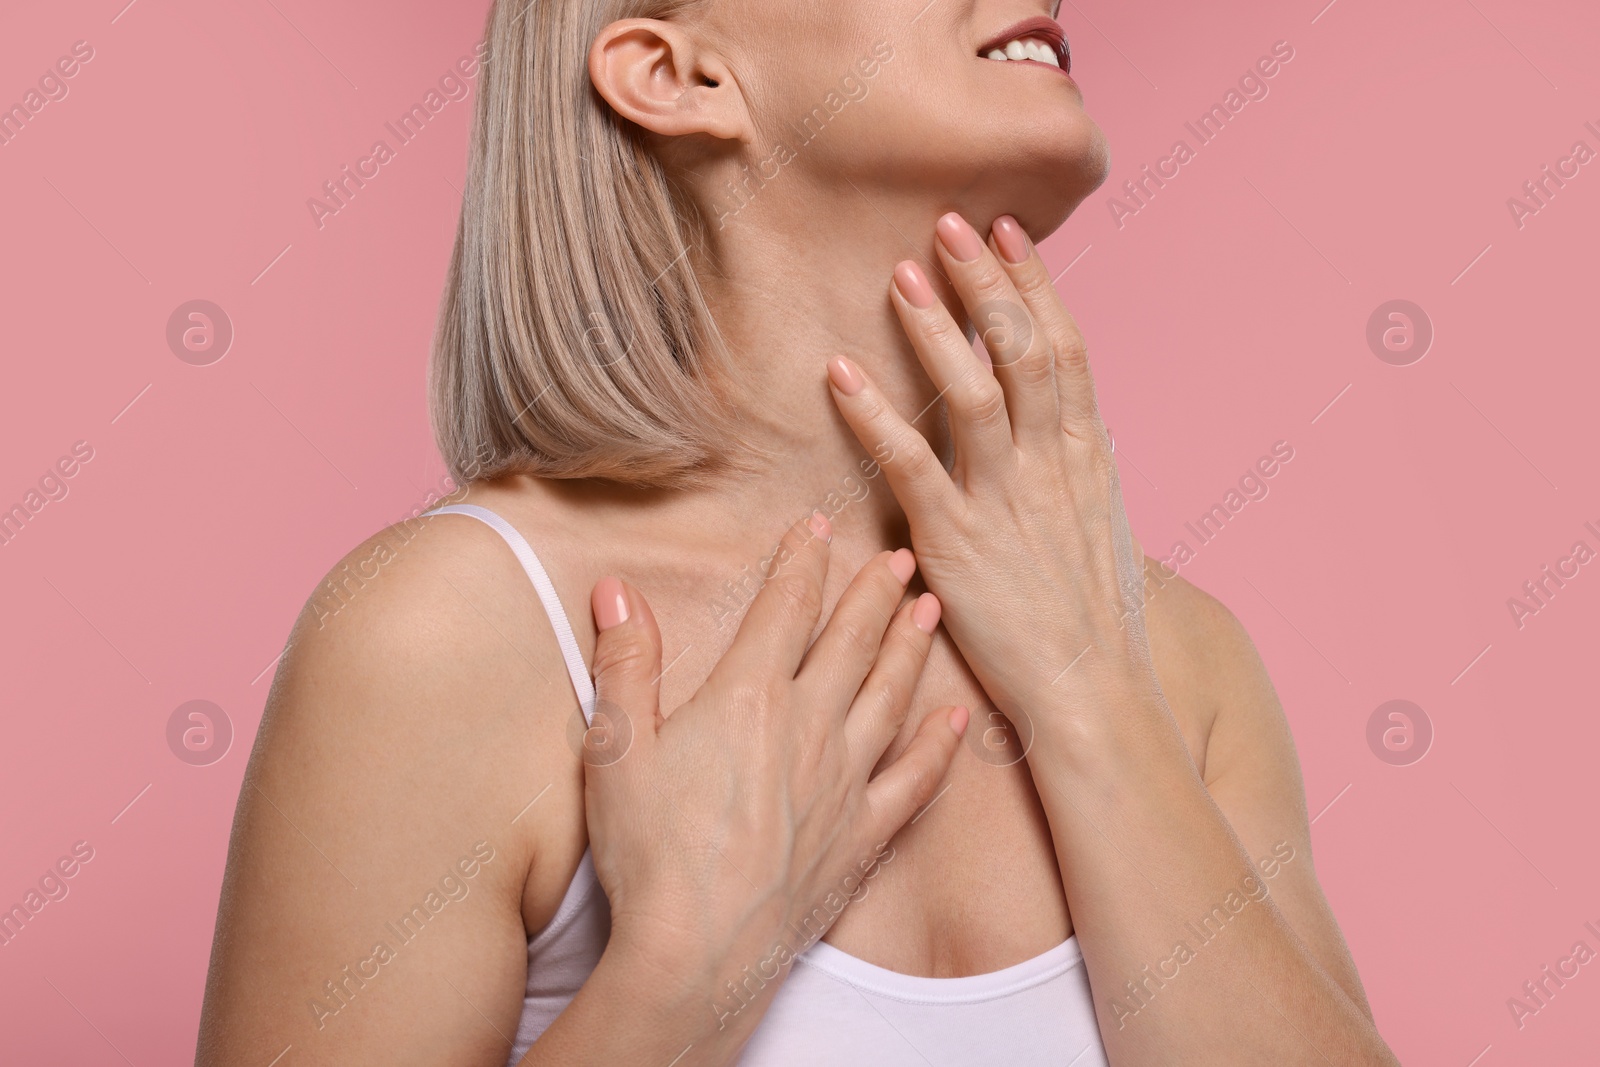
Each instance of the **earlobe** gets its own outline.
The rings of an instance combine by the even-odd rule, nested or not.
[[[726,67],[677,26],[663,20],[631,19],[609,24],[596,39],[589,53],[589,75],[597,91],[620,116],[654,133],[672,137],[700,134],[727,140],[743,139],[745,114],[742,98]]]

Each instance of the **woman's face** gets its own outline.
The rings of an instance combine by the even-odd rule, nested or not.
[[[751,165],[757,183],[781,182],[785,172],[854,197],[846,180],[864,195],[924,195],[936,210],[959,209],[977,224],[1009,211],[1038,237],[1054,229],[1106,176],[1110,160],[1102,133],[1085,113],[1078,84],[1067,73],[1069,48],[1053,18],[1059,0],[714,0],[704,14],[742,88],[757,134]]]

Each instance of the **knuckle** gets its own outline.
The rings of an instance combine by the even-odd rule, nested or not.
[[[840,640],[852,660],[869,659],[876,654],[880,643],[878,636],[867,620],[859,616],[853,616],[849,618],[839,619],[836,624],[840,630]]]
[[[891,409],[887,403],[873,390],[866,390],[857,396],[858,407],[865,421],[871,424],[878,424],[889,418]]]
[[[965,414],[974,424],[986,427],[1002,421],[1006,414],[1006,407],[1004,391],[990,376],[984,375],[988,380],[980,379],[971,383],[966,392],[962,406]]]
[[[899,469],[910,479],[918,479],[930,476],[938,465],[931,450],[925,444],[921,447],[906,448],[897,455]]]
[[[976,292],[990,299],[1001,299],[1005,297],[1012,284],[1009,276],[1000,265],[997,259],[985,256],[970,268],[971,285]]]
[[[751,679],[731,686],[725,693],[725,705],[735,720],[741,724],[740,729],[748,731],[760,731],[772,717],[772,713],[780,707],[783,696],[769,684],[761,680]]]
[[[1035,258],[1018,270],[1013,283],[1024,298],[1035,304],[1040,300],[1059,299],[1059,295],[1051,278],[1040,260]]]
[[[1012,381],[1027,386],[1044,386],[1056,376],[1056,367],[1050,357],[1050,345],[1041,338],[1031,338],[1026,348],[1015,352],[990,353],[997,371],[1009,371]]]
[[[939,346],[953,344],[959,341],[964,347],[966,343],[964,332],[958,339],[956,323],[948,314],[937,314],[930,317],[923,325],[924,336],[932,343]]]
[[[1117,468],[1113,453],[1100,434],[1090,447],[1089,458],[1090,469],[1097,484],[1112,484],[1117,476]]]
[[[910,687],[893,678],[884,678],[878,684],[874,697],[876,706],[873,710],[877,716],[881,718],[887,726],[897,731],[906,720],[909,710]]]
[[[1003,362],[1017,352],[1024,352],[1032,346],[1035,334],[1032,318],[1026,308],[1009,299],[994,299],[984,303],[973,311],[972,320],[977,335],[992,357]]]
[[[1080,332],[1074,327],[1062,327],[1053,332],[1051,339],[1057,365],[1066,370],[1083,373],[1089,370],[1089,356],[1087,343]]]
[[[1114,446],[1109,433],[1103,423],[1096,417],[1094,421],[1094,429],[1092,435],[1096,451],[1113,470],[1115,470]]]
[[[907,791],[913,803],[913,812],[927,803],[931,798],[939,780],[927,762],[919,759],[908,769],[907,784]]]
[[[778,573],[768,584],[786,612],[795,616],[813,616],[821,609],[821,591],[817,583],[809,576],[792,570]]]
[[[641,637],[629,636],[598,643],[595,654],[594,672],[597,677],[634,674],[647,669],[652,651]]]
[[[758,682],[750,685],[740,693],[739,703],[750,718],[757,722],[768,722],[774,712],[781,710],[784,704],[784,694],[773,682]]]
[[[1035,343],[1030,346],[1027,352],[1012,362],[1011,367],[1013,376],[1025,386],[1041,386],[1052,380],[1055,374],[1055,369],[1046,346]]]

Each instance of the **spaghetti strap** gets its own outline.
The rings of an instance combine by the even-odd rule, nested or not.
[[[571,682],[583,710],[586,722],[592,721],[596,699],[595,689],[563,605],[546,571],[527,541],[510,523],[493,511],[476,505],[461,504],[441,507],[420,516],[427,517],[448,514],[457,514],[477,519],[492,528],[506,541],[532,582],[554,629]]]

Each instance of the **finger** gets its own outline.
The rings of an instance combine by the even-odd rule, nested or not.
[[[622,753],[607,751],[607,746],[620,744],[649,746],[653,742],[659,721],[659,692],[661,641],[658,625],[641,593],[614,577],[601,578],[592,591],[591,604],[598,633],[593,663],[597,703],[584,736],[585,764],[608,765]],[[612,721],[621,716],[626,722]]]
[[[835,706],[842,721],[877,659],[887,630],[915,569],[915,557],[909,549],[883,553],[864,566],[841,597],[823,631],[806,656],[797,678],[823,706]]]
[[[828,375],[835,402],[857,438],[883,472],[895,496],[914,526],[947,511],[956,503],[955,485],[924,437],[901,416],[855,363],[840,356],[828,364]]]
[[[818,511],[808,519],[797,523],[785,533],[762,576],[763,582],[728,651],[713,672],[713,676],[734,679],[760,676],[793,680],[821,612],[832,530],[827,518]]]
[[[883,641],[876,660],[851,707],[846,727],[849,749],[859,761],[858,768],[863,775],[869,775],[900,731],[908,714],[912,695],[923,672],[942,610],[938,598],[929,592],[898,612]]]
[[[904,261],[895,268],[891,300],[923,368],[949,409],[952,440],[963,463],[978,465],[998,463],[1015,451],[1005,393],[993,374],[978,358],[960,325],[936,296],[925,274],[913,261]]]
[[[1012,280],[1034,322],[1043,329],[1054,364],[1056,389],[1062,429],[1074,437],[1093,438],[1099,418],[1096,397],[1084,339],[1073,316],[1066,310],[1043,261],[1033,243],[1013,217],[1003,216],[992,225],[992,242],[1001,262]]]
[[[879,839],[888,839],[933,800],[953,760],[971,714],[966,707],[938,709],[923,722],[910,746],[869,784],[867,798],[879,825],[877,831]]]
[[[953,212],[942,217],[937,224],[939,254],[967,312],[992,359],[993,372],[1004,392],[1014,442],[1020,446],[1030,441],[1054,440],[1061,430],[1054,376],[1053,356],[1046,336],[1035,324],[1007,270],[963,217]]]

